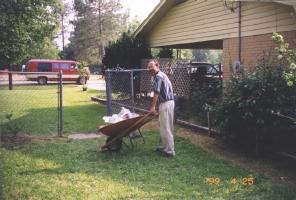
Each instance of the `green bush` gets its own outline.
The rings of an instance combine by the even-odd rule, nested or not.
[[[181,118],[186,119],[192,120],[201,125],[206,126],[208,125],[207,113],[210,106],[214,106],[217,102],[221,100],[222,92],[222,82],[220,79],[211,77],[206,77],[206,72],[204,73],[192,73],[190,77],[190,93],[189,98],[179,97],[176,104],[177,106],[176,112],[177,116]]]
[[[194,79],[196,78],[191,78],[191,87],[190,102],[191,112],[193,111],[194,112],[197,119],[201,124],[207,126],[207,114],[209,106],[214,106],[221,98],[222,93],[221,84],[222,84],[221,80],[217,79],[210,78],[204,77],[206,78],[202,78]]]
[[[114,68],[119,67],[123,68],[128,69],[140,68],[141,60],[141,59],[146,58],[151,58],[151,54],[149,49],[146,46],[142,38],[133,37],[129,32],[125,32],[127,33],[123,33],[121,37],[115,42],[109,44],[109,45],[106,49],[106,53],[102,61],[105,66],[105,70],[107,68]]]
[[[294,109],[296,105],[296,86],[289,87],[286,82],[283,75],[283,70],[281,67],[265,66],[260,66],[255,72],[244,77],[234,76],[230,81],[228,85],[225,89],[225,95],[221,104],[218,105],[215,109],[217,117],[216,118],[216,123],[222,132],[236,135],[245,134],[252,135],[261,134],[263,137],[267,134],[278,133],[284,130],[291,128],[292,123],[288,120],[279,117],[274,113],[285,113]]]
[[[295,71],[294,66],[295,61],[294,50],[288,48],[289,46],[280,35],[274,33],[272,39],[279,46],[275,49],[277,53],[277,60],[272,62],[267,62],[263,58],[261,63],[257,65],[255,70],[251,73],[243,75],[234,75],[225,87],[223,101],[214,108],[215,120],[215,125],[220,131],[241,141],[249,138],[264,141],[272,140],[276,141],[276,138],[282,138],[286,134],[290,134],[295,128],[295,124],[293,118],[285,117],[286,113],[294,115],[296,106],[296,96]],[[291,75],[287,79],[287,74]]]

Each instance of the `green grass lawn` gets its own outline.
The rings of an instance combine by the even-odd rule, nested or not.
[[[147,143],[143,144],[138,140],[137,145],[133,150],[125,147],[121,153],[102,153],[97,150],[103,144],[104,138],[93,140],[68,141],[64,139],[55,139],[46,142],[42,141],[32,143],[10,149],[0,149],[0,193],[3,199],[11,200],[16,199],[94,199],[194,199],[237,199],[264,200],[268,199],[275,200],[292,200],[296,195],[295,190],[272,184],[261,175],[248,172],[232,165],[192,145],[189,141],[182,138],[176,138],[177,156],[172,159],[157,155],[153,150],[158,142],[159,134],[155,132],[144,132]],[[251,176],[256,177],[255,185],[246,186],[241,183],[233,184],[229,181],[233,178],[240,179]],[[207,183],[206,178],[216,177],[222,181],[218,184]]]
[[[296,191],[286,187],[273,184],[259,174],[254,174],[232,165],[210,154],[205,152],[193,145],[187,140],[176,137],[176,148],[177,156],[172,159],[157,155],[154,151],[159,140],[159,133],[146,131],[144,135],[147,142],[143,145],[139,139],[134,150],[125,147],[121,153],[107,154],[99,153],[99,147],[105,142],[105,138],[75,141],[62,138],[49,137],[49,140],[36,140],[20,145],[10,145],[6,148],[0,148],[0,199],[8,200],[21,199],[43,200],[52,199],[56,200],[77,199],[196,199],[256,199],[263,200],[267,199],[290,200],[296,196]],[[25,132],[35,135],[43,135],[47,136],[56,135],[57,105],[57,99],[56,86],[23,86],[15,87],[13,91],[0,90],[0,104],[2,131],[6,130],[8,124],[3,113],[13,111],[12,124],[18,126]],[[82,89],[73,85],[64,85],[64,127],[65,133],[78,132],[95,132],[97,125],[103,124],[102,119],[106,112],[105,107],[90,101],[90,97],[99,93],[91,90],[82,93]],[[248,177],[254,177],[256,180],[254,185],[244,186],[241,180]],[[216,184],[210,184],[210,178],[219,178],[220,182]],[[233,178],[237,179],[237,183],[229,182]]]
[[[8,113],[12,113],[12,120],[10,123],[13,128],[18,132],[36,135],[48,134],[55,135],[57,134],[58,119],[58,100],[57,87],[56,85],[42,86],[32,85],[34,86],[15,86],[12,91],[0,87],[0,122],[2,125],[0,131],[4,133],[10,132],[8,120],[5,116]],[[74,85],[64,85],[63,90],[63,100],[64,122],[64,133],[77,132],[96,132],[96,126],[103,123],[102,118],[106,113],[105,107],[91,101],[89,97],[104,93],[93,90],[89,90],[84,93],[81,88]]]

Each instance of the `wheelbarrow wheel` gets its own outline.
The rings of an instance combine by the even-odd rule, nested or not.
[[[118,138],[120,139],[117,139],[110,144],[106,147],[103,149],[101,150],[104,151],[109,151],[116,152],[121,150],[123,141],[122,142],[122,138]],[[112,140],[114,138],[112,137],[108,137],[106,141],[106,144]]]

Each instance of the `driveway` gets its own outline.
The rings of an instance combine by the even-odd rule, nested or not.
[[[106,88],[105,79],[101,77],[103,76],[99,75],[90,75],[90,79],[87,82],[87,86],[89,89],[102,90],[106,90]]]
[[[100,90],[106,90],[105,81],[105,79],[100,75],[90,75],[90,79],[87,82],[87,87],[91,89]],[[37,82],[35,81],[28,81],[24,75],[13,75],[13,85],[37,85]],[[8,75],[0,75],[0,86],[3,85],[8,85]],[[75,84],[75,82],[71,81],[63,81],[64,84]],[[49,84],[57,84],[57,82],[55,81],[49,81]],[[81,86],[80,84],[79,86]]]

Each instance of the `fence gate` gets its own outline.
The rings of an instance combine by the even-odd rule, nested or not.
[[[62,135],[63,127],[62,100],[62,73],[48,73],[16,72],[0,71],[0,134],[22,134],[45,135]],[[46,77],[47,84],[37,84],[38,77]]]

